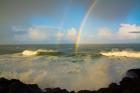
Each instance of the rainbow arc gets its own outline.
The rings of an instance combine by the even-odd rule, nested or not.
[[[97,1],[98,0],[95,0],[88,10],[82,22],[79,30],[77,36],[75,44],[76,53],[78,51],[80,39],[81,39],[81,34],[83,30],[87,20],[92,11],[96,5]]]

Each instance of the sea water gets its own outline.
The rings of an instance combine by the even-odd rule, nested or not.
[[[127,70],[135,68],[140,68],[140,45],[138,44],[110,44],[88,45],[80,45],[78,51],[74,51],[77,50],[74,46],[75,45],[68,44],[66,45],[0,45],[0,77],[4,77],[10,79],[19,79],[25,83],[35,83],[39,85],[42,89],[45,88],[50,88],[59,87],[64,88],[70,90],[76,90],[74,91],[85,89],[91,90],[95,90],[103,87],[107,87],[110,83],[114,82],[117,83],[124,77]]]

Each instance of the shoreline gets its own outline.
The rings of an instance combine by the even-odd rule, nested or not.
[[[79,90],[78,92],[72,91],[67,91],[69,90],[58,88],[60,87],[54,88],[46,88],[43,90],[40,88],[39,88],[37,84],[26,84],[21,81],[16,79],[12,79],[10,80],[6,79],[3,77],[0,78],[0,93],[140,93],[140,69],[131,69],[126,72],[126,76],[118,83],[120,84],[112,83],[107,87],[105,88],[101,88],[98,90]]]

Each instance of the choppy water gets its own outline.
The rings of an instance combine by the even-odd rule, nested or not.
[[[25,82],[26,83],[38,83],[41,88],[52,87],[58,87],[65,88],[71,90],[92,89],[97,89],[108,86],[111,82],[119,82],[125,74],[125,72],[129,69],[136,68],[140,68],[140,45],[138,44],[128,45],[130,44],[126,44],[122,45],[81,45],[77,53],[75,50],[74,45],[1,45],[0,48],[0,77],[13,78],[19,79]]]

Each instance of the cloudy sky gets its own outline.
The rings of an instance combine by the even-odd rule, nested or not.
[[[80,39],[79,43],[92,43],[90,44],[99,43],[140,43],[140,0],[0,0],[0,44],[48,44],[52,43],[54,44],[63,43],[75,43],[77,38],[78,33],[85,17],[90,9],[90,12],[87,17],[82,30],[81,33]],[[94,2],[95,3],[93,8],[92,6]]]

